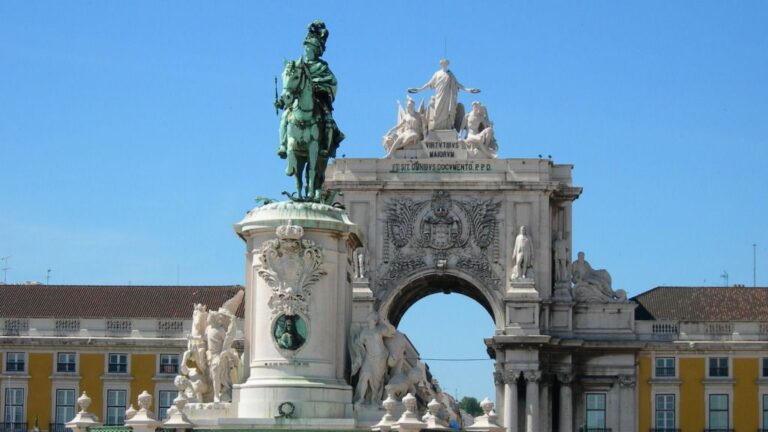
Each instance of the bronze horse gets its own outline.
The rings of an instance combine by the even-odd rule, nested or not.
[[[299,61],[287,61],[282,75],[283,87],[281,98],[284,109],[280,127],[280,139],[281,147],[286,149],[286,153],[279,153],[281,158],[287,158],[288,164],[285,173],[296,178],[296,193],[288,196],[292,199],[299,201],[320,201],[322,197],[322,187],[328,159],[327,152],[321,152],[321,117],[314,99],[311,77],[306,63]],[[303,183],[306,178],[306,187]]]

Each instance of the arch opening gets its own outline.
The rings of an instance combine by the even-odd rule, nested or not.
[[[474,398],[478,401],[485,397],[496,398],[493,376],[495,360],[489,356],[484,340],[493,335],[496,325],[494,306],[482,291],[469,280],[454,275],[432,274],[416,278],[404,284],[386,305],[386,310],[382,311],[394,326],[407,335],[418,355],[427,365],[430,376],[436,378],[441,389],[456,398],[457,402],[464,397]],[[461,294],[457,295],[444,295],[440,294]]]
[[[454,293],[461,294],[473,300],[485,309],[494,323],[499,323],[500,313],[497,306],[491,303],[488,293],[483,292],[479,285],[464,277],[447,273],[430,273],[412,278],[394,292],[393,296],[383,304],[384,311],[390,323],[397,327],[407,310],[417,302],[426,297],[438,293],[450,294]]]

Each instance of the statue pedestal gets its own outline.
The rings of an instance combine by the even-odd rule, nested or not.
[[[317,203],[277,202],[252,210],[234,229],[246,243],[246,259],[245,360],[249,373],[246,382],[235,386],[233,398],[237,419],[226,419],[239,425],[288,426],[331,425],[333,429],[347,429],[355,427],[352,403],[352,388],[345,380],[345,360],[347,356],[347,340],[352,314],[352,287],[349,281],[349,264],[352,250],[361,243],[357,228],[341,209]]]
[[[556,282],[554,286],[553,299],[557,301],[572,301],[571,288],[571,283],[566,281],[567,282]]]
[[[533,278],[523,278],[519,279],[510,279],[505,297],[506,305],[507,326],[506,331],[507,334],[521,335],[535,335],[539,334],[540,296],[535,287],[535,283]]]

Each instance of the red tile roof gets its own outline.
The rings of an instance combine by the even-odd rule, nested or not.
[[[658,287],[632,298],[641,305],[636,310],[636,319],[645,320],[706,321],[768,321],[768,287]]]
[[[191,319],[194,303],[200,303],[207,305],[209,309],[216,309],[244,287],[238,285],[224,286],[107,286],[61,285],[26,285],[0,285],[0,318],[9,317],[23,317],[90,318],[168,318]],[[242,304],[237,313],[238,317],[243,317],[244,308]]]

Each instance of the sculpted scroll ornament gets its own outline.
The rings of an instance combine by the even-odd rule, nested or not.
[[[290,316],[301,313],[309,317],[309,302],[311,295],[311,287],[323,276],[327,274],[322,268],[323,260],[322,250],[311,240],[302,239],[303,235],[303,227],[290,225],[279,226],[276,231],[278,238],[264,242],[261,248],[256,253],[256,260],[255,264],[257,275],[266,281],[272,292],[268,303],[273,317],[281,313]]]

